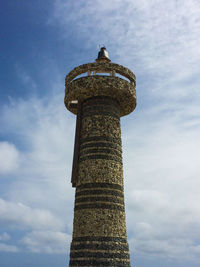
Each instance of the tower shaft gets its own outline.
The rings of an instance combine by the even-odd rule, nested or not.
[[[132,112],[136,106],[135,75],[128,69],[118,64],[111,63],[105,51],[102,51],[95,63],[90,63],[79,66],[73,69],[66,77],[65,105],[68,110],[77,115],[77,122],[73,165],[72,178],[72,186],[76,188],[73,227],[73,234],[70,253],[70,267],[77,266],[111,266],[130,267],[129,250],[127,241],[125,215],[124,196],[122,155],[120,117],[124,116]],[[121,77],[116,77],[117,73]],[[77,78],[80,74],[82,77]]]
[[[82,107],[80,143],[80,148],[78,164],[78,172],[76,184],[73,237],[70,256],[70,266],[130,266],[128,245],[127,243],[124,202],[123,176],[121,138],[120,119],[120,107],[117,101],[109,97],[101,97],[93,97],[83,102]]]

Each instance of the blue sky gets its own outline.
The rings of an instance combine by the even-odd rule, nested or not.
[[[55,267],[67,266],[72,229],[74,192],[70,182],[75,126],[75,117],[66,110],[63,103],[65,75],[72,69],[81,64],[94,61],[98,53],[99,45],[105,45],[112,61],[130,68],[137,76],[137,107],[133,114],[121,119],[122,131],[125,191],[128,237],[133,266],[138,267],[192,267],[199,266],[200,248],[200,170],[199,166],[200,150],[199,132],[200,128],[200,74],[200,34],[200,2],[196,0],[159,0],[122,0],[99,1],[101,0],[73,1],[52,0],[46,1],[1,1],[0,22],[1,22],[0,43],[1,76],[0,83],[0,250],[0,267],[50,266]]]

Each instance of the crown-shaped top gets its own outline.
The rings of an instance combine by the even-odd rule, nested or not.
[[[97,57],[96,62],[110,62],[111,60],[110,61],[108,53],[105,47],[101,47],[99,52],[98,53],[98,59]]]

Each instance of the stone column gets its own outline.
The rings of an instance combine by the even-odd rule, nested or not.
[[[130,266],[129,251],[127,242],[125,216],[124,200],[123,177],[122,154],[121,140],[120,117],[124,116],[132,112],[136,106],[135,75],[128,69],[118,64],[107,62],[96,62],[81,65],[73,69],[66,77],[65,104],[67,109],[71,112],[77,115],[76,139],[74,152],[74,161],[72,175],[72,186],[76,188],[74,215],[73,234],[70,253],[70,267],[77,266],[121,266]],[[102,73],[114,73],[117,75],[102,75]],[[88,72],[94,74],[88,76]]]
[[[120,115],[120,107],[118,102],[110,97],[99,96],[88,99],[83,102],[82,107],[81,129],[78,176],[77,175],[74,217],[73,238],[71,246],[70,261],[70,266],[130,266],[129,251],[127,242],[125,216],[124,201],[123,178],[122,153],[121,142]]]

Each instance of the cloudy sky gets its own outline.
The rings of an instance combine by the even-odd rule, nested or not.
[[[66,110],[63,103],[65,75],[77,65],[94,61],[98,53],[99,45],[105,45],[113,62],[121,64],[131,69],[137,77],[137,107],[134,112],[121,120],[123,145],[124,174],[128,237],[132,263],[136,267],[199,267],[200,249],[200,139],[200,74],[200,0],[106,0],[68,0],[28,1],[24,0],[2,1],[0,15],[1,28],[0,35],[0,57],[1,63],[0,96],[0,267],[58,267],[67,266],[72,229],[74,190],[70,184],[75,124],[75,117]]]

